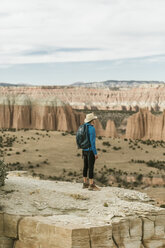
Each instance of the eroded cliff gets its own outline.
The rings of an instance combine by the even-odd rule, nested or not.
[[[137,113],[129,117],[127,121],[126,133],[126,137],[128,138],[135,139],[142,139],[161,140],[165,140],[165,110],[162,115],[157,116],[153,115],[147,108],[143,109],[139,109],[141,110]]]
[[[43,99],[47,98],[56,97],[65,103],[71,105],[75,109],[92,109],[94,108],[102,110],[136,110],[147,107],[156,111],[160,110],[162,112],[165,108],[165,85],[164,84],[160,85],[142,85],[139,87],[123,88],[125,87],[115,89],[109,88],[93,88],[69,87],[71,86],[65,87],[53,86],[47,87],[0,87],[0,95],[3,96],[10,95],[8,96],[19,95],[26,95],[34,98],[35,99]]]
[[[73,110],[71,106],[64,103],[56,97],[44,98],[34,98],[34,97],[21,94],[22,95],[5,96],[1,97],[0,102],[0,128],[32,129],[66,131],[70,132],[72,131],[76,132],[79,126],[84,123],[85,115],[84,113]],[[113,121],[109,120],[107,123],[106,129],[103,128],[99,120],[96,120],[96,132],[97,136],[116,137],[117,135],[115,126]]]

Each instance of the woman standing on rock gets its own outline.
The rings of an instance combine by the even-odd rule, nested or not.
[[[96,134],[94,125],[94,121],[98,118],[92,113],[89,114],[87,114],[85,119],[84,121],[84,125],[87,125],[88,135],[90,143],[90,147],[86,149],[83,149],[83,159],[84,163],[83,174],[83,188],[88,188],[89,190],[93,190],[95,191],[100,189],[95,185],[93,178],[95,160],[99,158],[98,157],[95,143],[96,141]],[[89,184],[88,182],[87,175],[89,171]]]

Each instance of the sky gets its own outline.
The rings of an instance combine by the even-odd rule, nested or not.
[[[0,82],[52,85],[64,85],[76,82],[89,82],[109,80],[156,80],[165,81],[165,1],[163,0],[56,0],[1,0],[0,15]]]

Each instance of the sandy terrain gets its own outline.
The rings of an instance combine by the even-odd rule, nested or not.
[[[82,166],[83,162],[81,156],[81,150],[77,149],[74,135],[55,131],[41,131],[35,130],[25,131],[21,130],[16,132],[1,132],[0,134],[3,138],[4,145],[1,149],[3,153],[2,157],[4,158],[5,163],[9,165],[9,170],[27,170],[33,175],[54,180],[73,181],[82,182]],[[95,174],[96,182],[101,185],[111,185],[133,189],[134,188],[146,192],[155,199],[156,199],[158,205],[165,204],[165,187],[160,186],[164,181],[165,173],[164,169],[160,169],[149,167],[144,163],[135,163],[134,160],[142,160],[146,161],[153,160],[165,161],[165,145],[161,146],[159,143],[153,147],[153,145],[142,144],[141,142],[130,142],[129,140],[105,138],[99,139],[96,142],[98,150],[99,158],[96,162],[95,169]],[[145,180],[145,177],[156,178],[154,183],[151,185],[142,181],[138,182],[138,185],[134,184],[129,185],[125,184],[121,181],[115,181],[114,178],[124,175],[124,172],[127,177],[126,181],[132,177],[136,179],[137,176],[141,174]],[[6,140],[10,138],[15,138],[15,140],[10,147],[6,147]],[[106,180],[99,180],[99,178],[106,176]],[[105,144],[111,144],[109,146]]]

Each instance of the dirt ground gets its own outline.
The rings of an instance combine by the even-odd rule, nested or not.
[[[82,182],[82,173],[83,161],[81,157],[81,150],[77,149],[75,138],[75,135],[54,131],[29,130],[27,131],[22,130],[14,132],[1,131],[0,134],[3,140],[1,148],[1,157],[8,166],[9,170],[28,170],[32,175],[47,179]],[[128,188],[132,189],[134,188],[146,193],[157,201],[158,205],[165,204],[165,170],[147,166],[145,162],[151,161],[165,161],[165,143],[156,142],[148,145],[140,141],[133,141],[116,138],[118,139],[98,137],[96,142],[99,158],[96,162],[95,167],[95,172],[96,182],[105,185],[111,185]],[[138,179],[138,184],[130,184],[127,187],[127,183],[123,184],[123,174],[128,182],[131,177]],[[156,178],[156,183],[145,183],[145,180],[142,181],[141,177],[146,178]],[[14,141],[10,142],[11,137]],[[113,179],[118,177],[117,181]],[[140,160],[140,162],[135,161]]]

